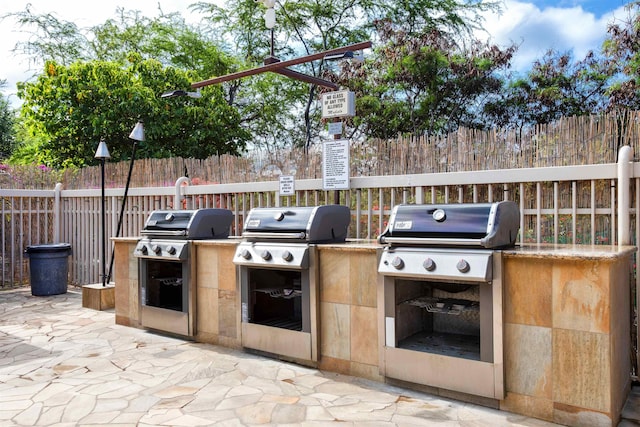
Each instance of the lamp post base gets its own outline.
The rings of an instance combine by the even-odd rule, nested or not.
[[[105,286],[101,283],[91,284],[82,286],[82,305],[83,307],[101,311],[115,308],[115,287],[114,283],[110,283]]]

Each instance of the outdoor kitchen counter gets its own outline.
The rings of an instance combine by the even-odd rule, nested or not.
[[[479,403],[516,413],[573,426],[615,426],[630,388],[630,266],[635,247],[598,246],[523,245],[503,251],[503,311],[505,400],[497,401],[475,399]],[[318,290],[320,335],[318,369],[388,382],[379,372],[377,307],[378,261],[382,246],[375,241],[355,240],[342,243],[318,244],[319,282]],[[241,346],[241,314],[233,256],[239,239],[196,241],[197,330],[195,340],[236,348]],[[115,238],[116,323],[138,327],[138,293],[137,262],[133,255],[136,239]],[[432,393],[472,401],[474,396],[463,396],[441,389],[405,384]]]
[[[630,286],[632,258],[636,248],[631,246],[575,245],[540,245],[532,244],[504,250],[503,304],[505,381],[506,397],[500,404],[501,409],[572,426],[616,426],[621,412],[630,388],[631,355]]]
[[[614,259],[627,256],[635,252],[636,246],[596,245],[564,245],[542,244],[523,244],[512,248],[503,250],[504,257],[519,257],[524,256],[528,258],[548,258],[592,260],[609,258]]]

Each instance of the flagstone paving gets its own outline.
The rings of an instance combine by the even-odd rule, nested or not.
[[[325,372],[222,347],[188,341],[115,324],[113,311],[99,311],[83,308],[81,292],[71,290],[61,295],[33,297],[28,288],[0,291],[0,426],[73,426],[77,425],[144,426],[246,426],[263,425],[320,426],[337,424],[341,426],[440,426],[444,427],[551,426],[555,424],[471,404],[450,400],[363,379]]]

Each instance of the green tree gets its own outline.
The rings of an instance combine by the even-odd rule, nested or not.
[[[13,150],[15,141],[14,126],[15,118],[15,114],[7,97],[0,95],[0,160],[9,157]],[[0,87],[6,87],[6,80],[0,80]]]
[[[24,145],[13,157],[14,161],[28,162],[37,158],[38,162],[56,167],[92,163],[96,144],[101,138],[108,142],[113,160],[125,159],[129,154],[131,142],[126,137],[137,118],[144,119],[148,142],[139,145],[138,157],[185,156],[203,158],[216,153],[240,154],[249,136],[236,110],[225,101],[220,88],[206,88],[199,99],[186,98],[162,99],[158,96],[168,90],[189,88],[192,81],[229,71],[234,61],[213,43],[199,35],[198,29],[190,26],[176,13],[152,19],[141,17],[139,13],[118,9],[118,16],[90,29],[81,29],[71,23],[59,21],[52,15],[35,15],[28,6],[24,12],[12,15],[35,36],[28,42],[17,46],[16,50],[36,58],[48,59],[36,81],[19,84],[19,95],[24,101],[21,113],[25,131],[21,133]]]
[[[409,0],[400,2],[388,0],[335,0],[331,2],[319,2],[312,0],[302,0],[294,2],[276,2],[277,22],[275,30],[274,55],[282,60],[294,55],[310,54],[367,40],[378,41],[375,23],[383,19],[403,28],[411,35],[433,29],[448,30],[453,34],[467,34],[480,23],[478,12],[497,7],[495,2],[452,0]],[[251,118],[252,130],[259,140],[270,144],[269,134],[290,145],[307,146],[318,140],[321,132],[320,107],[316,101],[322,91],[317,86],[286,80],[277,83],[279,88],[277,94],[268,90],[268,84],[273,84],[273,80],[266,80],[262,77],[252,77],[246,82],[232,82],[226,85],[234,95],[227,97],[236,101],[244,117]],[[245,67],[252,67],[271,54],[270,50],[269,35],[262,22],[264,8],[253,0],[230,0],[222,7],[206,3],[198,3],[194,8],[203,12],[212,23],[212,30],[229,40],[233,40],[238,50],[232,50],[236,56],[245,58]],[[353,88],[356,83],[347,78],[338,79],[334,74],[336,66],[321,60],[296,66],[296,70],[312,76],[338,80],[346,88]],[[254,115],[259,111],[262,99],[272,105],[267,114]],[[375,102],[375,98],[382,95],[377,87],[372,87],[370,102]],[[379,55],[371,69],[385,62],[385,58]],[[404,109],[402,98],[398,98],[396,108]],[[389,93],[383,95],[392,100],[396,94]],[[287,139],[280,139],[280,134]]]
[[[571,54],[548,50],[542,59],[536,61],[524,77],[509,80],[499,95],[486,104],[484,110],[488,123],[502,127],[522,128],[527,126],[550,123],[563,117],[588,115],[603,111],[606,107],[607,99],[605,94],[612,75],[612,69],[592,52],[588,53],[582,61],[574,61]]]
[[[42,163],[54,167],[80,166],[92,164],[97,143],[102,139],[108,144],[113,161],[127,159],[131,150],[131,141],[126,137],[138,119],[144,119],[146,141],[140,144],[139,157],[159,157],[178,156],[204,158],[213,154],[239,154],[250,136],[239,127],[239,115],[223,101],[221,91],[215,87],[203,90],[199,99],[162,99],[158,96],[168,89],[187,86],[192,77],[187,72],[170,67],[163,67],[158,61],[141,59],[138,55],[131,55],[129,67],[125,68],[116,63],[101,61],[78,62],[65,66],[50,60],[46,63],[44,72],[34,83],[19,83],[19,95],[24,101],[21,112],[25,125],[36,139]],[[24,152],[19,152],[18,157],[24,156]]]
[[[626,6],[628,14],[625,20],[609,25],[608,30],[609,37],[605,40],[603,51],[607,58],[607,62],[615,71],[617,77],[609,88],[608,93],[610,98],[609,109],[629,108],[635,110],[640,109],[640,2],[632,1]]]
[[[461,126],[481,128],[486,126],[480,114],[484,100],[501,89],[502,81],[498,75],[499,71],[507,68],[515,46],[504,50],[475,41],[467,42],[467,47],[461,47],[447,34],[434,29],[423,33],[411,33],[402,30],[389,21],[379,21],[379,32],[383,45],[377,49],[375,57],[362,67],[346,67],[340,76],[345,85],[349,82],[356,91],[358,116],[352,119],[353,129],[372,137],[389,138],[402,133],[425,134],[440,134],[450,132]]]

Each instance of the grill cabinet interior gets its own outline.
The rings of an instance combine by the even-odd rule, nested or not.
[[[273,327],[306,332],[310,331],[308,311],[308,283],[303,287],[302,271],[295,270],[247,268],[249,286],[247,296],[248,322]],[[305,299],[303,303],[303,294]]]
[[[480,286],[413,280],[400,279],[395,282],[396,319],[395,324],[396,347],[405,349],[474,360],[480,360],[481,337],[479,301],[480,295]]]

